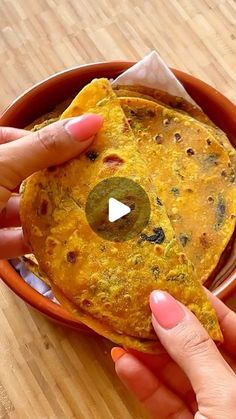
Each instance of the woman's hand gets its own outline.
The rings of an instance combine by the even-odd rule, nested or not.
[[[23,180],[34,172],[53,165],[60,164],[76,156],[86,149],[93,142],[93,137],[101,127],[103,121],[102,117],[98,115],[87,114],[80,117],[59,121],[39,131],[33,133],[23,130],[5,127],[0,127],[0,259],[8,258],[12,258],[26,253],[30,250],[26,242],[20,227],[19,208],[19,195],[12,195],[12,193]]]
[[[219,300],[208,291],[209,296],[216,310],[224,337],[224,343],[219,350],[193,314],[185,307],[165,292],[155,291],[151,294],[150,302],[153,318],[153,325],[158,337],[168,354],[158,355],[149,355],[136,352],[127,352],[120,348],[113,348],[112,354],[117,374],[129,390],[142,402],[153,419],[236,419],[236,315]]]

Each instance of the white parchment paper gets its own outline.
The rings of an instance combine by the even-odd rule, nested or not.
[[[185,99],[195,105],[196,104],[172,72],[167,65],[156,51],[152,51],[150,54],[145,57],[140,61],[116,78],[112,83],[112,85],[120,84],[123,85],[141,85],[147,87],[161,90],[173,95],[181,97]]]

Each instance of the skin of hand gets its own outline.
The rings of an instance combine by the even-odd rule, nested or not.
[[[153,326],[160,341],[167,352],[159,355],[150,355],[116,347],[111,352],[117,374],[126,387],[141,401],[152,419],[236,419],[236,313],[232,312],[223,302],[206,290],[209,297],[216,311],[224,337],[224,343],[219,347],[212,341],[205,330],[193,314],[185,307],[166,292],[158,291],[151,292],[150,301]]]
[[[75,157],[85,150],[92,142],[94,136],[102,126],[103,119],[100,115],[85,114],[79,117],[59,121],[34,133],[24,130],[6,127],[0,127],[0,237],[0,259],[13,258],[24,254],[30,251],[26,239],[20,226],[19,207],[20,196],[16,194],[12,194],[24,179],[35,172],[53,165],[60,164]]]

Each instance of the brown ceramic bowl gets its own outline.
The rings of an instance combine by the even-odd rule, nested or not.
[[[130,62],[105,62],[77,67],[57,74],[39,83],[23,94],[10,105],[0,117],[0,125],[23,128],[34,121],[34,120],[50,111],[59,103],[68,97],[78,92],[83,86],[96,77],[101,77],[114,78],[134,64]],[[236,107],[225,97],[213,88],[196,78],[177,70],[173,70],[177,77],[196,102],[200,105],[205,112],[228,136],[233,145],[236,146]],[[91,330],[84,326],[71,315],[59,306],[41,295],[27,284],[16,272],[8,262],[2,260],[0,263],[0,275],[6,284],[19,296],[26,302],[47,316],[63,324],[77,329],[81,331],[87,331]],[[236,261],[235,259],[236,247],[235,235],[227,247],[213,276],[209,279],[208,284],[209,288],[219,297],[223,299],[231,293],[236,287]]]

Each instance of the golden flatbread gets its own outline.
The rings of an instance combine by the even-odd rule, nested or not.
[[[59,167],[42,171],[31,176],[25,184],[21,201],[21,214],[22,224],[42,271],[47,274],[57,299],[78,317],[85,324],[104,336],[120,344],[148,352],[155,352],[158,347],[155,333],[152,328],[149,304],[149,293],[155,289],[161,289],[169,292],[192,310],[205,327],[213,339],[222,341],[222,336],[214,310],[194,273],[192,265],[186,257],[177,240],[164,206],[160,204],[152,178],[147,172],[147,166],[138,150],[134,137],[117,98],[106,79],[99,79],[92,82],[82,90],[61,117],[66,118],[89,112],[103,115],[104,123],[93,144],[87,152],[75,159]],[[140,236],[124,242],[114,242],[106,241],[92,231],[86,219],[85,207],[88,194],[99,181],[114,177],[128,177],[141,185],[149,196],[151,210],[151,215],[148,225]],[[106,212],[105,206],[102,211]]]
[[[156,89],[149,88],[142,86],[131,85],[124,86],[118,85],[113,88],[118,97],[137,97],[153,101],[169,108],[174,109],[180,113],[186,114],[194,118],[198,121],[202,123],[215,138],[225,149],[227,151],[235,169],[236,169],[236,151],[223,131],[213,123],[203,111],[199,108],[190,103],[184,99],[180,97],[176,97],[160,90]]]
[[[180,243],[183,247],[184,251],[195,267],[197,277],[204,283],[216,266],[222,253],[231,237],[235,228],[236,200],[235,172],[232,167],[228,154],[203,125],[193,119],[178,113],[159,104],[140,98],[118,98],[131,125],[136,141],[156,184],[160,199],[165,205],[173,228]]]
[[[184,98],[172,95],[164,91],[157,89],[149,88],[145,86],[137,85],[117,85],[113,87],[113,88],[118,97],[138,97],[150,100],[180,112],[186,113],[203,123],[213,126],[215,126],[213,123],[203,111],[198,107],[185,100]]]

